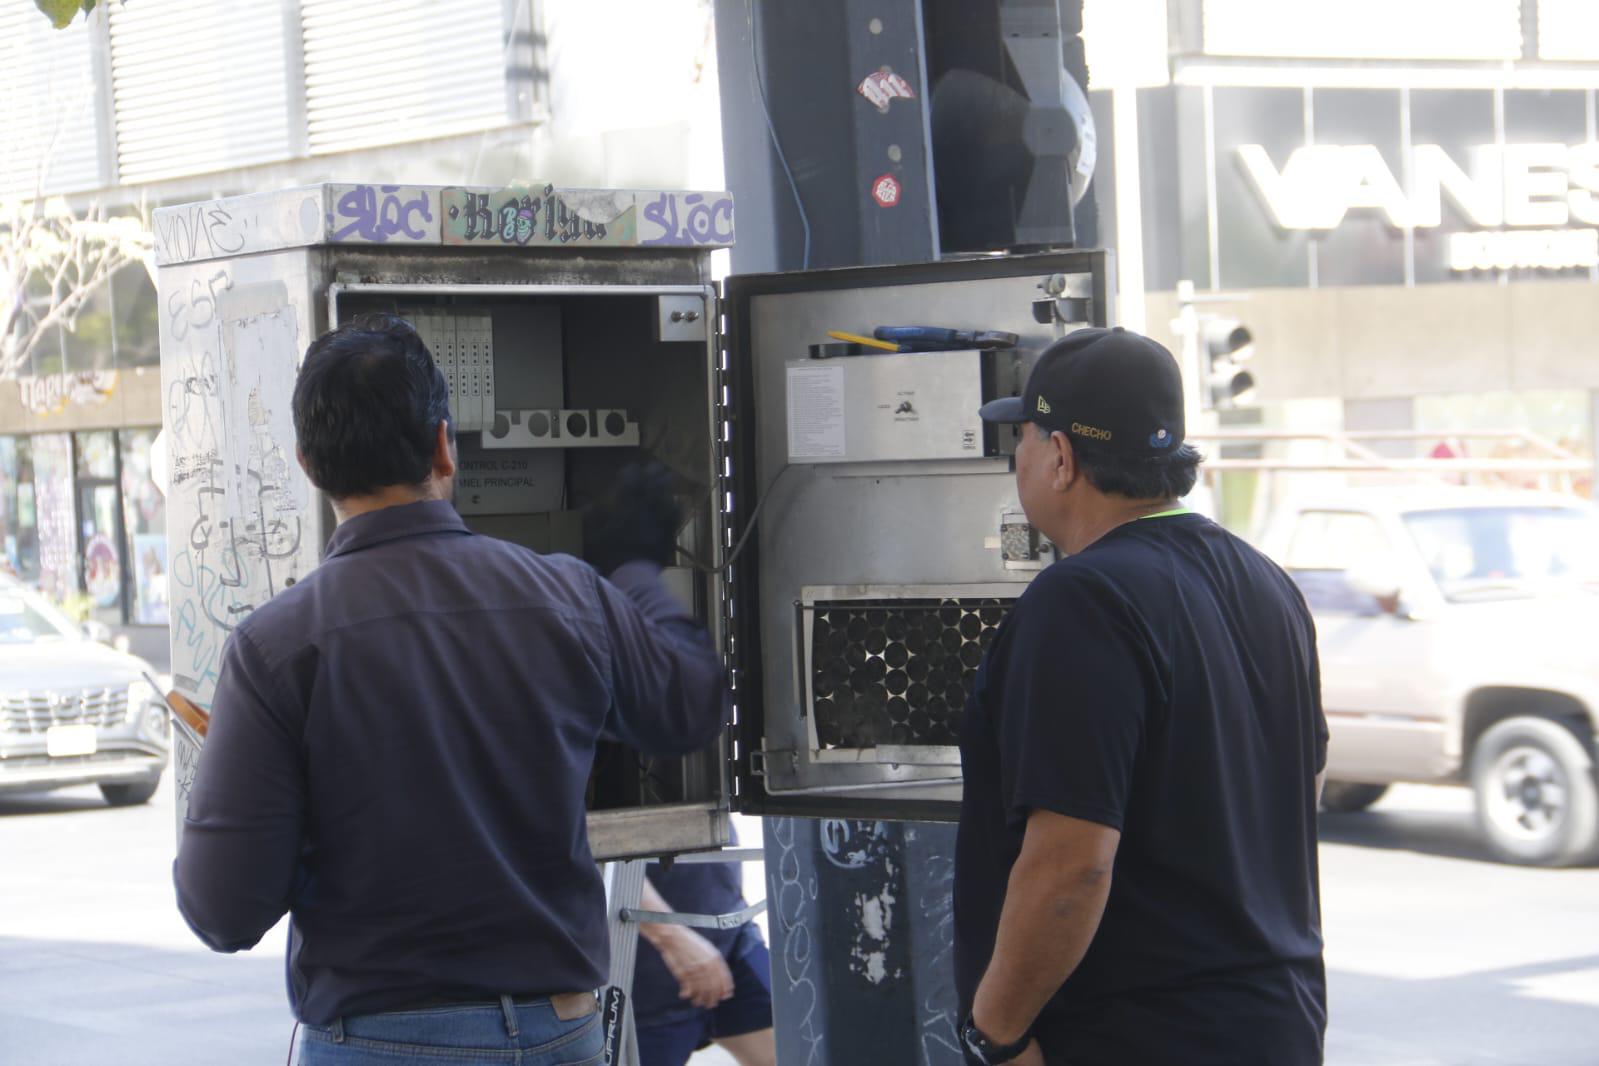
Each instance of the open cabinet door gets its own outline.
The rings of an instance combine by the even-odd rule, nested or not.
[[[983,653],[1008,608],[1055,553],[1025,524],[1011,471],[1014,431],[983,425],[976,410],[987,399],[1020,393],[1033,361],[1049,343],[1075,327],[1108,324],[1107,253],[1083,251],[914,265],[731,277],[725,288],[725,405],[731,566],[726,621],[737,713],[729,746],[733,809],[753,813],[884,819],[953,820],[960,799],[959,726]],[[870,336],[878,326],[921,326],[1016,334],[1015,345],[912,353],[832,354],[828,330]]]

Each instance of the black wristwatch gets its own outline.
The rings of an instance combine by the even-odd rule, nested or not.
[[[1031,1033],[1024,1033],[1020,1039],[1010,1044],[998,1044],[977,1028],[970,1012],[960,1027],[959,1033],[965,1060],[971,1066],[1000,1066],[1013,1060],[1027,1048],[1031,1041]]]

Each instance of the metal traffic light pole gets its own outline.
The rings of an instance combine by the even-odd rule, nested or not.
[[[730,253],[735,273],[914,263],[1003,251],[1094,246],[1098,232],[1093,185],[1078,186],[1092,132],[1085,86],[1081,0],[844,0],[831,4],[785,4],[769,0],[715,0],[727,185],[737,198],[740,243]],[[952,893],[954,826],[837,818],[771,817],[765,823],[775,1032],[779,1062],[815,1066],[960,1066],[959,1007],[954,986]],[[884,914],[874,932],[866,914]]]

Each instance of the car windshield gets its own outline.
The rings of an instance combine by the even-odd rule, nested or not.
[[[76,639],[77,633],[70,622],[47,606],[14,589],[0,588],[0,645],[15,644],[27,644],[42,641],[56,641]]]
[[[1479,507],[1406,513],[1404,523],[1444,595],[1453,600],[1511,595],[1529,595],[1546,586],[1599,582],[1599,513],[1575,507],[1529,506],[1525,507]]]

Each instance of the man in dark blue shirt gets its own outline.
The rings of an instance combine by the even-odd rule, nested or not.
[[[1082,329],[1053,344],[1038,360],[1022,396],[984,406],[989,421],[1024,424],[1016,455],[1017,489],[1030,522],[1068,555],[1037,577],[1010,612],[987,654],[962,728],[963,806],[957,846],[955,897],[957,987],[968,1014],[962,1034],[969,1062],[1099,1066],[1308,1066],[1321,1061],[1326,1016],[1314,813],[1326,749],[1313,626],[1304,602],[1285,574],[1247,544],[1177,503],[1194,485],[1199,454],[1184,443],[1182,382],[1172,355],[1151,340],[1122,330]]]
[[[438,1053],[462,1062],[520,1052],[523,1064],[588,1061],[602,1045],[593,994],[609,969],[603,890],[586,838],[584,797],[597,742],[604,736],[657,755],[700,750],[716,736],[726,718],[728,695],[718,653],[655,577],[672,550],[676,527],[669,486],[641,481],[643,528],[615,557],[631,557],[606,581],[574,557],[546,556],[468,532],[450,502],[455,466],[446,383],[414,330],[397,318],[361,320],[320,337],[308,351],[292,398],[299,456],[311,481],[331,499],[338,523],[319,568],[241,621],[226,646],[204,753],[192,791],[174,873],[180,910],[201,939],[220,952],[250,948],[283,914],[292,914],[287,978],[292,1007],[306,1026],[302,1064],[384,1062]]]

